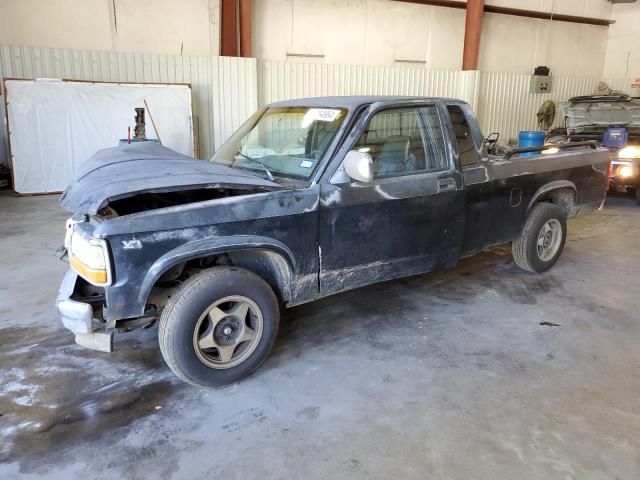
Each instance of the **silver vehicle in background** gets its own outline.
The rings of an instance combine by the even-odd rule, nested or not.
[[[620,192],[635,193],[636,202],[640,205],[640,98],[627,96],[623,94],[614,93],[612,94],[574,97],[559,105],[565,120],[565,127],[552,130],[547,137],[547,143],[557,144],[592,140],[609,149],[611,156],[610,189]]]

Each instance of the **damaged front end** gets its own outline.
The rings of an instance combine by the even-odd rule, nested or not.
[[[80,276],[71,268],[66,274],[59,289],[56,304],[57,311],[65,328],[71,331],[75,336],[75,342],[83,347],[109,353],[113,351],[113,336],[115,332],[124,332],[133,330],[140,327],[150,327],[155,323],[158,313],[153,306],[148,308],[144,316],[136,318],[116,321],[108,321],[104,314],[106,303],[104,288],[93,286]]]
[[[128,225],[144,212],[264,192],[281,188],[278,184],[254,175],[209,162],[196,160],[155,144],[134,144],[99,151],[84,164],[60,199],[62,206],[75,214],[67,222],[65,246],[71,267],[60,286],[56,304],[63,325],[75,334],[76,343],[88,348],[105,352],[113,351],[113,333],[153,325],[173,283],[181,272],[166,272],[161,283],[166,284],[165,294],[154,292],[155,298],[149,303],[138,294],[143,274],[161,254],[187,240],[185,236],[188,232],[162,222],[177,216],[159,216],[157,223],[141,225],[139,235],[115,235],[110,224]],[[157,231],[174,231],[155,240],[143,239],[147,228]]]
[[[107,241],[94,235],[96,224],[99,224],[98,217],[90,217],[86,215],[76,215],[67,221],[67,228],[65,236],[65,250],[71,267],[65,276],[60,287],[56,302],[56,306],[62,322],[65,327],[74,333],[76,343],[87,348],[110,353],[113,349],[113,335],[115,331],[125,331],[154,322],[156,316],[153,307],[140,318],[117,321],[108,321],[106,315],[106,289],[112,285],[115,279],[113,258]]]
[[[278,184],[262,177],[208,161],[197,160],[156,144],[139,143],[100,150],[86,161],[80,168],[71,184],[64,191],[60,199],[61,205],[70,212],[92,215],[105,214],[105,208],[110,206],[121,215],[157,208],[218,198],[222,196],[251,193],[251,191],[267,191],[280,188]]]
[[[98,295],[84,298],[79,292],[78,284],[82,280],[75,271],[69,270],[65,276],[59,290],[56,305],[59,314],[64,327],[74,333],[76,343],[87,348],[110,353],[113,349],[113,336],[114,328],[108,328],[101,316],[101,312],[104,299],[104,295]]]

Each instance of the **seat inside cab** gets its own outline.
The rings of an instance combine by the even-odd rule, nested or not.
[[[374,177],[381,177],[405,174],[428,169],[425,153],[424,144],[420,127],[420,121],[417,109],[399,109],[379,112],[371,120],[356,144],[356,149],[363,152],[369,153],[373,161]]]

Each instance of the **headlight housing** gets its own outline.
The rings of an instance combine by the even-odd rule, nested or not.
[[[109,255],[106,241],[102,239],[84,237],[71,226],[68,230],[65,242],[71,267],[83,278],[94,285],[101,286],[109,285],[111,281]]]
[[[632,146],[628,146],[626,147],[621,149],[618,153],[618,158],[627,159],[632,159],[640,157],[640,147]]]
[[[633,169],[629,166],[621,166],[617,171],[617,175],[621,177],[625,178],[633,176]]]

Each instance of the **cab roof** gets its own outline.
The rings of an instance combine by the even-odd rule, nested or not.
[[[442,101],[454,103],[466,103],[461,100],[437,97],[403,96],[389,96],[377,95],[375,96],[336,96],[314,97],[295,99],[275,102],[268,105],[272,107],[329,107],[353,109],[363,105],[380,102],[391,104],[406,102],[425,101]]]

